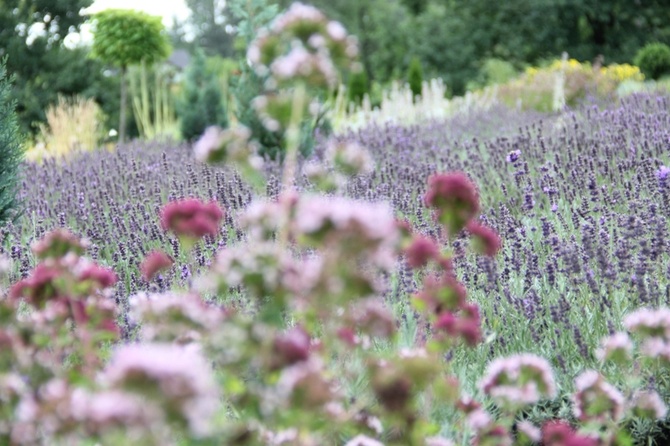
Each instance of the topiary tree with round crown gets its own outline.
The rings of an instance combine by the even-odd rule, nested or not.
[[[94,15],[94,39],[92,49],[92,55],[105,63],[121,68],[121,98],[119,132],[119,143],[125,142],[126,126],[127,94],[126,76],[128,67],[143,62],[149,65],[164,59],[169,55],[170,46],[165,30],[160,18],[139,11],[119,9],[109,9]]]
[[[634,60],[635,65],[637,65],[646,77],[657,81],[662,76],[670,74],[670,46],[659,42],[650,43],[641,48],[637,53]]]

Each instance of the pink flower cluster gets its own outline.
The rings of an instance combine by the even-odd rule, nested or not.
[[[47,234],[41,239],[33,243],[31,248],[36,257],[43,260],[47,258],[60,258],[69,253],[75,254],[79,256],[84,254],[88,246],[88,241],[79,238],[66,229],[55,229]]]
[[[574,429],[565,421],[551,421],[546,423],[545,423],[542,429],[542,443],[546,446],[598,446],[599,442],[598,439],[591,436],[583,435],[576,433]]]
[[[470,346],[474,346],[481,342],[482,338],[480,326],[481,324],[479,311],[479,307],[475,304],[470,303],[466,303],[460,306],[458,313],[454,313],[447,310],[440,312],[434,325],[436,330],[441,331],[454,338],[461,338]]]
[[[640,348],[641,353],[650,358],[659,358],[666,362],[670,362],[670,309],[666,308],[655,309],[648,309],[644,308],[636,311],[627,316],[624,320],[624,327],[633,334],[640,338],[641,343]]]
[[[668,412],[667,406],[660,396],[656,391],[646,390],[636,391],[629,405],[634,415],[644,418],[659,420],[665,419]]]
[[[352,253],[364,253],[371,262],[381,268],[388,269],[395,267],[395,247],[399,240],[399,234],[393,213],[389,205],[385,203],[371,203],[339,197],[302,196],[295,206],[292,231],[296,240],[307,247],[317,247]]]
[[[423,289],[415,295],[415,305],[421,310],[427,312],[437,331],[445,334],[449,337],[462,338],[469,345],[475,345],[481,341],[479,306],[466,302],[466,289],[456,278],[450,256],[442,252],[436,240],[424,235],[411,233],[411,228],[407,227],[402,233],[401,241],[403,252],[410,267],[415,269],[433,266],[437,268],[437,274],[427,274],[424,279]],[[476,187],[465,174],[457,172],[434,175],[429,178],[428,190],[424,197],[425,204],[434,209],[436,217],[445,227],[449,236],[453,237],[464,228],[471,234],[475,251],[490,256],[495,256],[501,247],[500,238],[493,230],[474,220],[479,211],[479,199]]]
[[[193,150],[196,159],[201,162],[213,164],[226,164],[249,165],[258,169],[262,168],[263,160],[256,154],[257,150],[256,146],[251,139],[252,135],[249,129],[241,125],[223,129],[215,126],[211,126],[206,129],[204,133],[195,144]]]
[[[601,346],[596,353],[597,357],[602,361],[612,361],[620,363],[624,363],[631,359],[632,359],[633,343],[627,333],[620,332],[612,335],[603,340]]]
[[[480,385],[484,393],[490,396],[502,405],[509,407],[518,407],[536,403],[543,398],[553,398],[556,394],[556,386],[551,367],[545,359],[531,354],[519,354],[504,358],[499,358],[490,363]]]
[[[345,29],[340,23],[328,20],[322,12],[315,8],[301,3],[293,3],[284,14],[276,18],[269,29],[261,31],[256,39],[248,48],[247,57],[261,76],[270,72],[275,80],[281,83],[290,83],[297,79],[316,86],[334,86],[338,80],[337,67],[353,67],[353,60],[358,54],[357,42],[355,38],[348,36]]]
[[[298,271],[296,262],[286,250],[282,250],[278,244],[273,242],[255,240],[251,242],[224,248],[218,253],[209,273],[201,279],[197,285],[207,290],[215,290],[220,293],[225,293],[231,288],[244,287],[249,298],[262,299],[271,295],[275,299],[281,299],[290,291],[298,293],[300,290],[291,286]]]
[[[479,212],[479,195],[476,187],[464,173],[457,172],[438,174],[429,177],[428,190],[424,197],[424,201],[427,206],[434,209],[437,220],[445,226],[448,236],[453,238],[465,227],[473,239],[473,244],[476,251],[491,257],[495,256],[501,247],[500,238],[496,232],[475,220]]]
[[[52,309],[56,306],[76,323],[83,324],[90,322],[92,315],[107,314],[104,320],[95,321],[99,328],[117,333],[114,313],[101,297],[116,283],[117,277],[115,273],[82,256],[86,245],[67,230],[60,229],[45,235],[45,237],[33,245],[37,257],[43,259],[34,269],[28,277],[14,284],[9,293],[10,298],[17,300],[22,298],[37,310],[43,310],[49,305]]]
[[[475,218],[479,211],[479,195],[476,186],[464,173],[456,172],[442,174],[436,174],[431,176],[428,181],[428,190],[423,198],[427,207],[435,209],[437,218],[446,228],[450,236],[455,236],[471,220]]]
[[[184,420],[191,430],[196,436],[206,434],[218,405],[218,389],[209,364],[195,346],[181,347],[173,344],[145,343],[141,344],[119,346],[114,352],[108,366],[104,372],[104,378],[112,388],[136,392],[162,406],[166,412]]]
[[[205,303],[200,296],[192,293],[185,294],[169,293],[151,294],[141,293],[130,297],[130,316],[133,321],[141,324],[140,329],[141,338],[146,341],[159,342],[175,342],[179,344],[185,344],[198,341],[219,326],[225,318],[225,313],[221,310]]]
[[[576,418],[583,421],[590,421],[605,422],[609,420],[618,421],[623,417],[625,399],[622,393],[610,384],[606,382],[600,373],[593,370],[587,370],[579,375],[575,380],[576,393],[573,396],[573,409]]]

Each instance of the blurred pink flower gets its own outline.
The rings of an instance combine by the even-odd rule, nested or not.
[[[114,285],[118,278],[112,269],[102,267],[94,263],[89,263],[78,273],[78,279],[82,281],[89,281],[96,282],[102,288],[108,288]]]
[[[623,417],[625,400],[620,391],[610,384],[606,382],[599,372],[592,370],[587,370],[579,375],[575,380],[575,385],[576,391],[573,397],[573,411],[577,419],[584,421],[592,421],[605,422],[609,420],[618,421]]]
[[[497,254],[501,247],[501,240],[498,234],[492,229],[474,220],[468,223],[466,227],[467,230],[474,239],[475,250],[480,253],[488,256],[493,257]]]
[[[545,359],[535,355],[524,353],[496,359],[490,363],[484,377],[480,383],[482,390],[500,403],[514,407],[523,406],[536,403],[543,398],[553,398],[556,394],[556,385],[551,367]]]
[[[205,203],[197,199],[183,199],[185,200],[174,201],[167,204],[161,209],[160,214],[161,224],[164,230],[169,230],[180,236],[188,236],[198,238],[208,235],[214,236],[218,233],[219,225],[224,215],[223,211],[215,201]]]
[[[431,176],[428,181],[428,190],[424,197],[424,201],[427,206],[436,210],[436,214],[439,221],[446,226],[447,231],[450,236],[454,236],[472,219],[479,213],[479,197],[477,189],[473,182],[463,172],[451,172],[453,173],[436,174]]]
[[[636,416],[645,418],[658,419],[663,419],[666,417],[668,410],[666,405],[660,396],[656,391],[644,390],[634,393],[630,406]]]
[[[440,251],[438,246],[433,239],[422,235],[415,235],[412,240],[409,246],[405,249],[405,253],[409,266],[413,268],[420,268],[426,266],[430,260],[434,260],[440,258]]]
[[[618,332],[604,339],[601,343],[601,347],[597,350],[596,355],[601,361],[611,360],[617,362],[625,361],[631,359],[633,348],[633,344],[627,333],[623,332]]]
[[[37,258],[41,259],[52,258],[59,258],[64,256],[69,253],[73,253],[77,255],[83,255],[88,246],[88,242],[74,235],[67,229],[56,229],[43,236],[40,240],[33,243],[31,247]]]
[[[146,281],[150,281],[158,272],[168,268],[174,263],[174,260],[164,252],[159,250],[155,250],[146,255],[140,266],[142,276]]]
[[[104,378],[115,388],[132,390],[149,398],[155,398],[167,410],[178,413],[187,421],[193,433],[197,435],[204,434],[208,429],[208,425],[218,406],[218,388],[209,363],[194,346],[183,347],[172,344],[148,343],[117,346],[104,373]]]

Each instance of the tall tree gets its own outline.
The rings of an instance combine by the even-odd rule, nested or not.
[[[195,35],[195,44],[204,50],[208,55],[219,55],[223,57],[231,57],[234,52],[234,37],[232,33],[232,28],[234,24],[232,20],[232,15],[229,10],[229,3],[225,0],[186,0],[186,3],[192,13],[188,21],[191,28]]]
[[[120,68],[121,72],[121,101],[119,117],[119,143],[125,142],[127,98],[126,77],[128,67],[143,62],[150,65],[167,57],[169,53],[169,43],[160,17],[153,16],[133,10],[109,9],[96,14],[94,20],[94,38],[92,50],[93,56],[107,63]]]

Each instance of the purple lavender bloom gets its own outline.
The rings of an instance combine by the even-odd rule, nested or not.
[[[521,150],[514,150],[509,152],[506,158],[506,162],[514,163],[520,159],[521,155]]]
[[[667,167],[663,165],[656,172],[656,176],[659,181],[664,185],[668,176],[670,173],[670,168]]]

